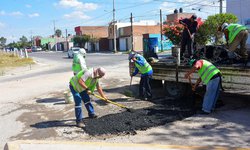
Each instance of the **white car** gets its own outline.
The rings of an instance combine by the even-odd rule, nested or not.
[[[73,47],[69,49],[68,52],[68,58],[73,58],[75,54],[77,54],[81,48],[79,47]]]

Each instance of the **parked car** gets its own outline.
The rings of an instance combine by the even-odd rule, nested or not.
[[[30,52],[31,54],[32,50],[31,47],[27,47],[25,48],[29,54]]]
[[[37,46],[33,46],[32,49],[33,52],[40,51],[42,51],[42,48]]]
[[[75,54],[77,54],[81,48],[79,47],[73,47],[69,49],[68,52],[68,58],[73,58]]]

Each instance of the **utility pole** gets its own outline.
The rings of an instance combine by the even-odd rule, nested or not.
[[[162,28],[162,10],[160,8],[160,27],[161,41],[161,51],[163,51],[163,46],[162,39],[163,41]]]
[[[66,50],[67,52],[69,48],[68,45],[68,37],[67,28],[65,32],[66,32]]]
[[[224,0],[219,0],[220,4],[220,14],[222,14],[223,3],[221,2]]]
[[[31,35],[31,48],[33,45],[33,35],[31,34],[33,34],[32,30],[30,31]]]
[[[113,0],[113,31],[114,35],[113,33],[114,43],[114,52],[116,53],[117,52],[116,47],[116,34],[115,21],[115,0]]]
[[[55,24],[55,20],[53,20],[54,31],[53,35],[55,39],[55,51],[57,51],[57,38],[55,33],[56,29]]]
[[[133,34],[133,17],[131,12],[130,22],[131,20],[131,51],[134,51],[134,47]]]

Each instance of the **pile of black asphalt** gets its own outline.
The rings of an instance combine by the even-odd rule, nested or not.
[[[136,134],[136,131],[141,130],[146,130],[146,129],[162,125],[189,117],[195,114],[194,108],[190,102],[187,98],[175,99],[166,99],[156,99],[152,101],[155,105],[154,106],[141,109],[137,109],[131,112],[126,111],[116,114],[112,114],[104,116],[99,118],[93,119],[85,119],[85,125],[84,132],[92,136],[111,135],[124,135],[128,134],[132,135]]]

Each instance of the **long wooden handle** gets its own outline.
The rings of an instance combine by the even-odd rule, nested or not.
[[[104,98],[96,94],[92,93],[94,96],[100,99],[110,103],[119,107],[123,108],[128,109],[127,107],[123,105],[112,101]]]

